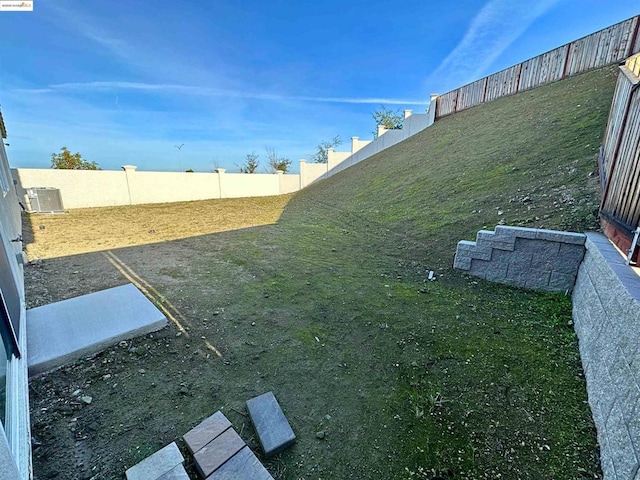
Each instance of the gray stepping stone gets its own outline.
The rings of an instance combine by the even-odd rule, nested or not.
[[[125,472],[127,480],[157,480],[183,463],[184,459],[174,441],[132,467]]]
[[[237,453],[210,476],[206,480],[273,480],[273,478],[249,448],[245,446]]]
[[[42,373],[75,360],[98,352],[121,341],[158,330],[164,327],[168,322],[164,314],[132,284],[128,284],[38,307],[27,310],[27,343],[29,347],[27,354],[29,376]]]
[[[184,465],[178,465],[173,469],[160,477],[156,480],[191,480],[187,473],[183,466]]]
[[[266,458],[273,456],[294,443],[296,438],[275,397],[272,391],[246,401],[248,411],[262,447]]]
[[[207,444],[194,454],[196,465],[201,475],[206,478],[218,469],[228,460],[245,446],[245,443],[233,428],[229,428],[215,439]]]
[[[217,411],[216,413],[206,419],[183,436],[188,448],[193,455],[207,444],[216,438],[229,428],[231,427],[231,423],[224,415],[221,411]]]

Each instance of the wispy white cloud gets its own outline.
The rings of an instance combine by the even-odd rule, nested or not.
[[[486,75],[493,62],[540,17],[562,0],[533,0],[526,2],[522,2],[511,0],[489,0],[474,18],[459,44],[455,47],[428,78],[428,82],[432,85],[438,85],[447,89],[454,88],[473,81]]]
[[[49,12],[54,14],[57,22],[65,24],[72,29],[78,34],[86,39],[99,45],[111,53],[125,60],[130,58],[128,45],[126,41],[103,28],[99,27],[92,19],[83,15],[76,9],[66,8],[59,2],[43,2],[43,5]]]
[[[317,103],[368,104],[415,105],[426,105],[430,102],[424,100],[391,98],[308,96],[286,95],[271,93],[265,93],[175,84],[159,84],[136,82],[108,81],[96,81],[90,82],[53,84],[45,88],[25,89],[15,89],[15,93],[26,94],[45,94],[66,91],[103,91],[126,90],[140,92],[178,94],[209,97],[241,98],[271,101],[296,101]]]

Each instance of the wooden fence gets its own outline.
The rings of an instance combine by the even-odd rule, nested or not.
[[[633,233],[640,221],[640,88],[640,53],[630,58],[621,66],[603,143],[600,153],[600,167],[603,190],[600,212],[602,225],[606,235],[624,251],[628,251],[633,237]]]
[[[436,120],[449,115],[498,98],[527,90],[596,68],[622,61],[633,54],[640,52],[640,40],[638,32],[640,25],[640,16],[636,16],[511,67],[442,95],[437,99]]]

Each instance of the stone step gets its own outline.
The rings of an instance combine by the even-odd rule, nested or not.
[[[206,445],[216,438],[232,426],[230,422],[221,411],[217,411],[216,413],[206,419],[197,426],[184,435],[183,438],[190,452],[194,454],[200,450]]]
[[[194,454],[194,458],[199,472],[202,476],[206,478],[218,469],[244,447],[245,443],[233,428],[229,428]]]
[[[184,472],[182,465],[184,459],[175,442],[174,441],[132,467],[125,472],[127,480],[165,480],[187,478],[178,476],[165,476],[173,471],[178,467],[178,471],[173,473],[180,475],[180,469]]]
[[[266,458],[268,458],[278,453],[294,443],[296,437],[278,403],[272,391],[246,401],[248,411],[262,447]]]
[[[273,478],[249,448],[245,446],[210,476],[206,480],[273,480]]]

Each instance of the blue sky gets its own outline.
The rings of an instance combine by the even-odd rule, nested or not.
[[[34,0],[34,12],[0,12],[0,103],[8,133],[8,153],[12,167],[49,168],[51,154],[64,146],[106,169],[115,170],[126,164],[137,165],[139,170],[178,171],[181,164],[176,144],[181,146],[183,168],[211,172],[216,166],[236,172],[248,153],[256,152],[265,172],[267,145],[291,160],[296,171],[299,160],[313,154],[318,143],[339,135],[345,143],[338,149],[349,150],[352,135],[368,140],[374,127],[371,113],[383,104],[389,108],[424,113],[430,94],[445,92],[640,13],[636,3],[628,0],[497,0],[449,2],[444,0],[391,2],[374,0],[326,1],[245,0],[155,1]]]

